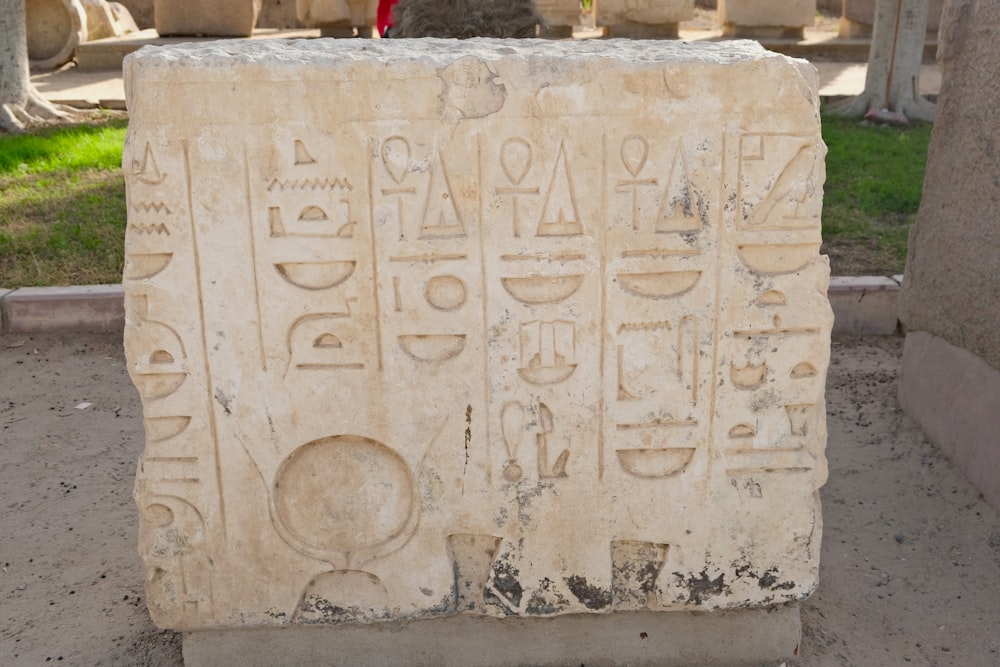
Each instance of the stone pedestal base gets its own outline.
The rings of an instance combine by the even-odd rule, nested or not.
[[[873,27],[870,23],[866,23],[853,20],[846,17],[841,17],[838,30],[838,37],[844,39],[867,39],[871,37]]]
[[[1000,447],[996,435],[1000,430],[1000,372],[974,353],[949,343],[944,339],[925,332],[915,331],[907,334],[904,348],[902,377],[900,383],[900,402],[905,412],[917,422],[928,438],[938,445],[995,508],[1000,509]]]
[[[535,666],[585,664],[590,667],[605,665],[754,665],[790,659],[797,653],[801,630],[798,604],[772,608],[730,612],[700,613],[625,612],[606,615],[573,615],[544,619],[505,619],[459,616],[417,622],[329,627],[307,626],[225,631],[203,631],[184,633],[183,648],[185,666],[192,667],[237,663],[243,667],[316,664],[330,664],[331,656],[336,656],[336,664],[377,664],[383,666],[494,666],[530,664]]]
[[[804,37],[804,28],[800,27],[744,25],[732,24],[726,23],[723,27],[723,36],[729,38],[752,39],[789,39],[802,40]]]
[[[374,38],[378,37],[376,26],[363,25],[365,26],[320,26],[320,36],[327,38]]]
[[[629,22],[623,22],[608,27],[608,36],[618,38],[643,39],[677,39],[679,34],[678,29],[679,23],[652,24],[648,24]]]

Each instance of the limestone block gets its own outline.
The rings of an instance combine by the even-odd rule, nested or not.
[[[826,481],[824,383],[829,356],[828,262],[819,253],[824,160],[815,69],[747,42],[688,44],[620,40],[577,42],[425,39],[357,44],[330,40],[186,45],[138,51],[124,61],[130,126],[123,158],[128,194],[125,343],[130,373],[143,399],[147,441],[136,485],[150,609],[158,625],[181,629],[379,622],[467,613],[503,618],[634,610],[697,611],[775,604],[803,599],[816,587],[821,521],[817,490]]]
[[[160,36],[184,35],[196,35],[234,37],[247,37],[252,35],[263,0],[154,0],[154,16],[155,28]]]
[[[802,28],[813,25],[816,13],[816,0],[719,0],[718,5],[719,17],[725,36],[754,37],[802,37]]]
[[[597,21],[599,25],[609,26],[613,35],[625,37],[661,37],[676,38],[678,33],[678,23],[694,18],[694,0],[603,0],[597,4],[598,17]]]
[[[899,299],[899,318],[908,332],[900,394],[903,406],[996,507],[1000,505],[1000,450],[997,446],[997,400],[996,393],[1000,371],[1000,255],[997,251],[1000,228],[996,217],[998,160],[992,144],[994,126],[989,116],[1000,102],[1000,84],[991,70],[982,66],[1000,59],[1000,46],[994,36],[1000,28],[1000,4],[975,0],[947,2],[941,21],[938,62],[942,70],[942,83],[928,155],[925,183],[920,209],[910,233],[906,267]]]
[[[900,318],[907,331],[925,331],[981,357],[995,368],[1000,369],[1000,293],[1000,253],[996,252],[1000,231],[996,215],[998,158],[990,143],[994,125],[985,118],[1000,102],[1000,82],[980,64],[1000,60],[1000,44],[988,34],[1000,28],[1000,4],[970,0],[949,4],[943,20],[938,55],[942,73],[942,85],[937,105],[936,120],[929,147],[926,176],[920,209],[910,234],[905,275],[900,294]]]
[[[58,67],[71,60],[78,45],[88,39],[86,11],[78,0],[25,0],[25,13],[28,53],[31,66],[45,69]]]
[[[377,0],[296,0],[296,13],[301,25],[308,27],[343,27],[347,28],[363,26],[375,26],[377,18]]]

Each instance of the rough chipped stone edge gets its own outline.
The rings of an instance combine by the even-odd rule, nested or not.
[[[113,331],[123,329],[123,319],[114,321],[113,326],[104,318],[91,316],[95,301],[105,302],[109,299],[118,299],[123,313],[124,292],[121,285],[87,286],[7,289],[0,288],[0,335],[13,332],[22,333],[38,333],[73,330],[88,331]],[[898,275],[891,278],[876,276],[848,277],[831,277],[828,295],[836,310],[848,315],[834,321],[833,334],[876,335],[890,335],[896,331],[895,324],[889,331],[884,317],[877,319],[866,317],[860,307],[856,307],[868,292],[883,292],[895,305],[903,275]],[[53,315],[47,326],[26,331],[18,320],[16,311],[11,314],[11,302],[16,301],[22,303],[33,298],[66,302],[59,313]],[[838,327],[838,321],[858,323],[849,331],[843,326]]]

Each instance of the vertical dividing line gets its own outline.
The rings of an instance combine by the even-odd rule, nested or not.
[[[606,359],[605,348],[608,343],[606,315],[607,309],[606,270],[608,209],[607,204],[607,181],[608,177],[607,158],[607,131],[602,133],[601,162],[601,201],[600,205],[602,213],[598,237],[598,251],[600,259],[599,284],[601,305],[599,330],[600,334],[600,386],[598,444],[598,480],[603,480],[605,461],[605,426],[606,394],[605,369]]]
[[[368,182],[369,204],[369,216],[371,240],[371,258],[373,282],[373,294],[375,330],[375,334],[377,349],[377,368],[380,373],[383,369],[383,351],[381,327],[381,314],[379,296],[378,273],[378,263],[376,239],[376,224],[374,212],[374,139],[369,137],[367,141],[368,153]]]
[[[209,426],[215,452],[216,481],[219,501],[220,520],[223,539],[227,539],[225,499],[223,491],[220,450],[220,446],[213,402],[211,370],[209,360],[209,350],[207,339],[204,298],[201,271],[201,265],[193,203],[191,168],[188,143],[185,139],[182,143],[183,149],[187,195],[188,212],[191,225],[192,243],[197,290],[206,385]]]
[[[726,237],[725,202],[725,182],[727,174],[726,164],[730,161],[727,152],[726,130],[723,130],[720,168],[719,203],[719,213],[717,225],[715,263],[715,276],[716,280],[715,293],[715,309],[712,339],[712,359],[708,424],[708,438],[710,451],[715,448],[715,420],[717,393],[716,375],[718,371],[718,349],[720,345],[720,328],[722,284],[722,246]],[[734,220],[738,221],[741,214],[741,203],[738,199],[734,214]],[[735,179],[739,182],[740,157],[737,150],[736,170]],[[696,339],[695,344],[696,354],[700,353],[700,348]],[[698,378],[694,377],[693,382],[697,383]]]
[[[484,403],[486,415],[485,437],[487,485],[492,485],[491,430],[491,417],[489,387],[489,338],[487,286],[485,247],[486,224],[485,217],[485,201],[483,179],[483,148],[482,135],[478,134],[476,138],[477,156],[477,174],[479,201],[479,233],[482,315],[483,319],[483,338],[482,342],[483,352]]]
[[[250,236],[253,285],[256,305],[257,317],[258,339],[260,350],[262,372],[267,372],[265,347],[264,342],[263,323],[260,292],[259,291],[255,236],[253,210],[247,146],[244,140],[243,145],[243,163]]]

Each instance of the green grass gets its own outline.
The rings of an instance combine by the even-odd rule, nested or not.
[[[823,137],[828,146],[826,183],[824,196],[823,227],[826,250],[830,255],[835,274],[844,275],[876,274],[887,275],[901,273],[905,262],[908,231],[916,215],[920,203],[927,151],[932,125],[928,123],[914,123],[905,128],[871,125],[855,119],[823,116]]]
[[[97,123],[43,130],[30,135],[0,136],[0,287],[110,283],[121,281],[126,214],[124,181],[119,168],[127,121],[114,117]],[[829,148],[823,214],[824,252],[830,255],[834,275],[889,275],[902,272],[906,253],[907,233],[918,209],[931,125],[918,122],[905,129],[868,125],[855,120],[824,116],[822,133]]]
[[[125,191],[120,165],[126,122],[119,118],[93,124],[50,128],[30,135],[0,136],[0,287],[110,283],[119,282],[124,261]]]

